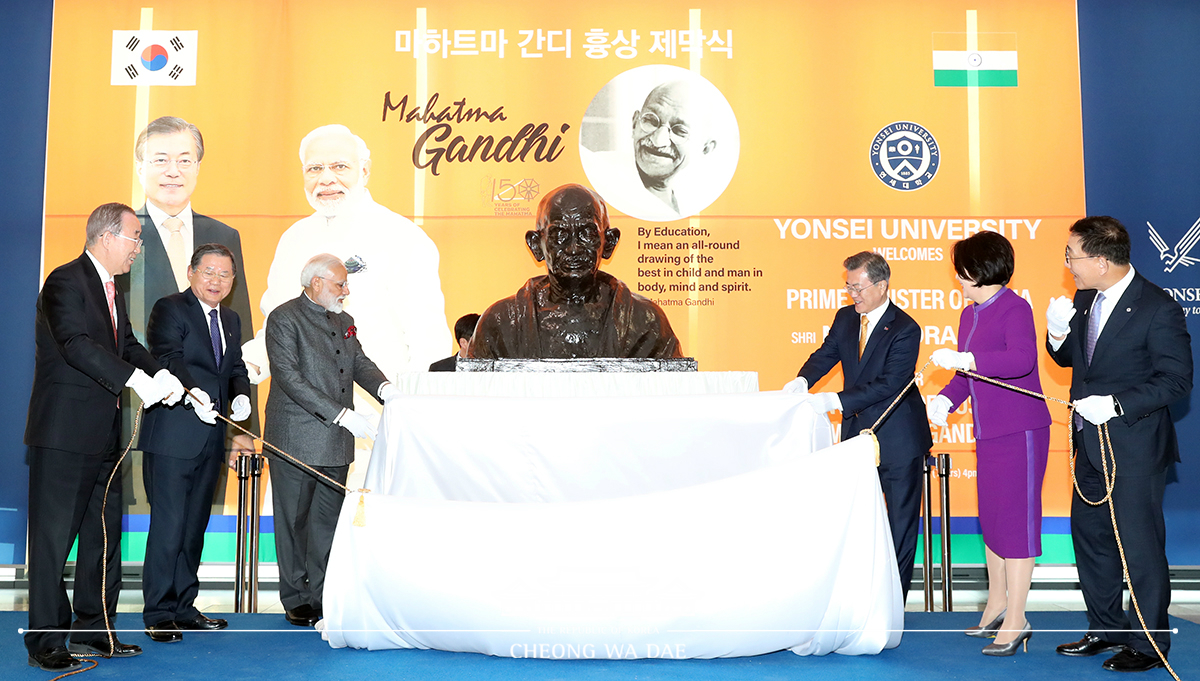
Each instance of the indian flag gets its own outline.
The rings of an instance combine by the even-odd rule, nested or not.
[[[962,87],[969,86],[992,87],[1014,87],[1018,85],[1017,66],[1017,51],[935,51],[933,53],[934,83],[935,87]]]

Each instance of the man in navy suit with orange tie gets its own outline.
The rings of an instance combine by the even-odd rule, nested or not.
[[[796,378],[785,386],[785,392],[805,392],[840,362],[844,376],[844,390],[811,395],[815,410],[842,412],[841,439],[846,440],[873,426],[913,378],[921,341],[921,328],[910,316],[889,302],[890,268],[884,257],[872,252],[861,252],[845,259],[846,288],[854,304],[839,309],[824,343],[807,360]],[[875,432],[880,448],[879,481],[886,500],[889,523],[897,557],[902,594],[905,600],[912,580],[922,488],[923,462],[933,444],[925,404],[917,389],[909,390]]]
[[[224,458],[226,429],[224,423],[217,424],[216,414],[229,410],[234,421],[242,421],[250,417],[250,385],[241,355],[241,326],[238,314],[221,304],[233,286],[237,272],[233,254],[224,244],[212,243],[200,245],[192,255],[187,272],[190,289],[158,299],[149,317],[146,340],[158,362],[171,370],[191,393],[182,405],[147,412],[139,447],[145,452],[143,472],[151,513],[143,575],[144,619],[147,635],[156,642],[180,642],[183,629],[213,630],[226,628],[227,620],[206,618],[193,604],[199,589],[198,570],[214,492]],[[245,434],[234,435],[231,459],[242,452],[253,452],[253,441]]]

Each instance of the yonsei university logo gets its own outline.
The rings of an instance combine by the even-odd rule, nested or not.
[[[1200,261],[1189,256],[1190,251],[1200,239],[1200,219],[1198,219],[1174,247],[1173,251],[1151,224],[1147,222],[1150,240],[1160,253],[1160,260],[1164,261],[1164,271],[1170,273],[1179,265],[1189,266]]]
[[[879,131],[872,141],[870,152],[872,166],[878,179],[891,188],[901,191],[910,191],[922,188],[935,177],[941,158],[936,140],[929,131],[922,126],[913,122],[901,121],[890,124]]]

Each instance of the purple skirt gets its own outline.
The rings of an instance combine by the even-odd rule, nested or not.
[[[977,490],[979,519],[985,544],[999,557],[1016,559],[1034,557],[1041,555],[1042,486],[1048,458],[1049,440],[1049,426],[976,441],[977,461]]]

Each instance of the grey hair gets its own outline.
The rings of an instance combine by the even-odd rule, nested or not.
[[[211,254],[227,257],[231,260],[233,273],[236,277],[237,273],[237,264],[232,252],[224,245],[217,243],[208,243],[198,246],[192,255],[189,266],[193,270],[197,270],[204,256]]]
[[[323,253],[312,257],[307,262],[303,268],[300,275],[300,282],[302,287],[309,288],[313,278],[322,276],[331,272],[334,266],[344,266],[343,262],[334,255],[327,253]]]
[[[886,260],[878,253],[863,251],[848,257],[842,264],[847,271],[859,270],[865,267],[868,278],[873,283],[890,280],[890,268]]]
[[[132,208],[122,203],[113,202],[104,204],[98,207],[89,215],[86,225],[86,238],[85,247],[94,245],[105,233],[111,233],[115,235],[120,235],[123,229],[122,224],[123,216],[126,212],[137,217]]]
[[[136,161],[142,162],[144,154],[145,146],[149,137],[156,135],[168,135],[186,131],[191,134],[195,143],[197,154],[196,163],[200,162],[204,156],[204,145],[203,138],[198,128],[181,118],[170,116],[163,116],[152,121],[141,132],[136,140],[134,153]]]
[[[370,159],[370,152],[364,140],[350,131],[346,126],[339,124],[331,124],[316,128],[309,133],[301,140],[299,148],[299,156],[302,164],[304,162],[306,149],[311,142],[320,137],[331,134],[348,135],[354,140],[357,148],[359,165],[365,165]]]

